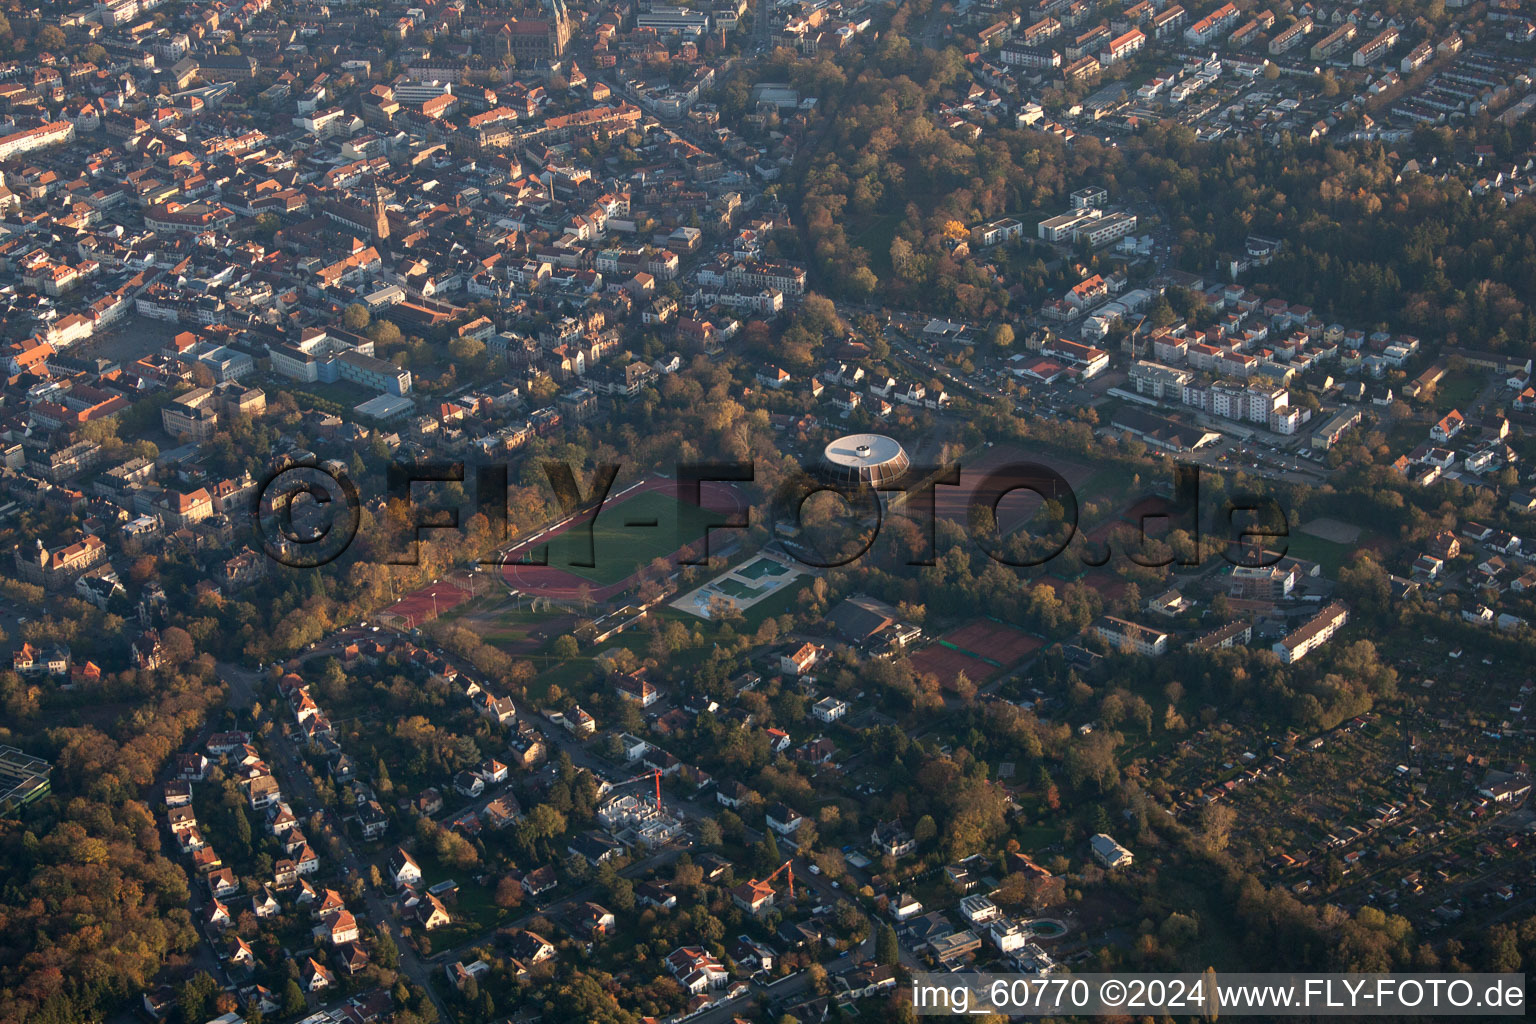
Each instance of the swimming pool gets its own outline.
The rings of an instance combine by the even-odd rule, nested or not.
[[[770,559],[760,558],[738,568],[736,574],[748,580],[756,581],[769,576],[777,577],[785,575],[788,571],[786,567]]]

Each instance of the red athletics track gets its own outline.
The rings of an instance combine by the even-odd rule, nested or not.
[[[616,583],[600,586],[574,573],[553,566],[512,564],[528,553],[542,547],[552,538],[588,521],[591,515],[578,519],[572,519],[553,530],[549,530],[502,553],[502,575],[507,585],[525,594],[559,600],[578,600],[584,596],[592,601],[605,602],[633,587],[644,566],[638,566],[635,572]],[[745,519],[749,506],[747,500],[734,485],[717,481],[706,481],[701,484],[699,507],[722,514],[722,518]],[[652,477],[609,496],[597,514],[630,498],[648,491],[663,491],[682,503],[691,503],[679,492],[677,480]],[[675,566],[681,549],[664,556]],[[727,536],[712,540],[712,546],[725,543]]]

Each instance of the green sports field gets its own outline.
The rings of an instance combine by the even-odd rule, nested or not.
[[[604,504],[593,524],[589,549],[585,524],[576,524],[548,541],[548,567],[564,571],[600,587],[620,582],[657,558],[668,558],[679,549],[679,523],[688,542],[697,543],[704,535],[704,524],[726,517],[679,501],[663,491],[649,490],[626,498],[615,504]],[[711,547],[723,545],[731,534],[716,534]],[[589,566],[574,563],[594,562]],[[537,558],[537,549],[530,553]]]

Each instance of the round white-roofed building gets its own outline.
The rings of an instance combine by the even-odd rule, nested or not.
[[[889,485],[905,476],[910,468],[910,462],[902,444],[889,436],[870,433],[863,433],[843,436],[829,443],[823,451],[819,472],[828,482],[849,487],[857,486],[862,483],[877,487]]]

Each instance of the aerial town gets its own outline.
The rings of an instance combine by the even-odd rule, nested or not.
[[[1182,971],[1519,972],[1536,967],[1536,117],[1536,5],[1529,0],[1397,0],[1357,5],[1155,0],[433,0],[67,1],[0,9],[0,640],[0,1024],[576,1024],[915,1021],[914,977]]]

